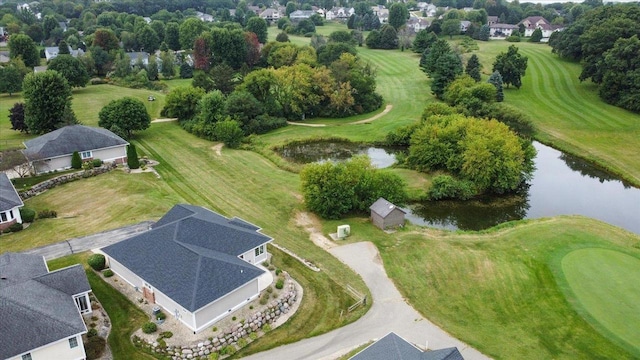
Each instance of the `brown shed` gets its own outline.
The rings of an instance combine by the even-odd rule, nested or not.
[[[371,220],[373,224],[383,230],[389,227],[401,226],[404,224],[406,212],[383,198],[379,198],[374,204],[370,206],[371,214]]]

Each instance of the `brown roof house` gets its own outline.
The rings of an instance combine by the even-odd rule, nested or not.
[[[20,208],[24,205],[22,200],[18,194],[12,183],[5,173],[0,173],[0,232],[15,223],[22,223],[20,212]]]
[[[370,206],[371,214],[371,220],[374,225],[383,230],[390,227],[402,226],[404,224],[406,212],[400,208],[383,198],[379,198],[374,204]]]

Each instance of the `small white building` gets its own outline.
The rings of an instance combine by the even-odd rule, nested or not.
[[[0,335],[0,359],[19,360],[78,360],[87,358],[81,336],[88,331],[81,315],[92,313],[88,294],[91,289],[82,265],[76,265],[50,272],[42,256],[17,253],[2,253],[0,257]]]
[[[176,318],[195,333],[202,331],[259,296],[260,292],[271,284],[273,279],[268,271],[258,265],[268,259],[266,245],[274,239],[260,233],[260,228],[239,218],[228,218],[202,207],[182,204],[175,206],[146,232],[102,249],[106,256],[111,270],[136,289],[146,300],[163,308],[167,314]]]

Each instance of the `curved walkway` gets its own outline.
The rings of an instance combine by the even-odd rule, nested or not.
[[[392,331],[413,343],[424,345],[428,342],[430,350],[456,346],[466,360],[487,359],[489,358],[468,345],[456,339],[424,318],[409,305],[405,301],[393,283],[387,276],[376,246],[369,242],[362,242],[332,248],[328,251],[361,275],[372,294],[374,303],[369,311],[358,321],[328,333],[246,357],[246,359],[334,359],[345,354],[352,349],[373,339],[378,339]]]
[[[393,104],[388,104],[382,112],[378,114],[368,118],[346,124],[350,125],[355,125],[360,124],[369,123],[385,115],[390,112],[393,107]],[[305,123],[297,122],[287,121],[287,124],[292,125],[298,126],[315,127],[324,127],[329,125],[320,123],[318,124]]]

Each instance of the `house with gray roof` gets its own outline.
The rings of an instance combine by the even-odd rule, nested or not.
[[[465,360],[456,347],[434,350],[424,350],[420,349],[396,334],[392,332],[384,337],[376,341],[349,359],[350,360],[387,360],[391,359],[398,360]]]
[[[55,58],[59,55],[59,49],[58,45],[53,47],[45,47],[44,52],[47,62]],[[74,57],[76,57],[84,55],[84,51],[82,49],[78,49],[74,50],[69,46],[69,54]]]
[[[85,359],[86,355],[82,341],[82,335],[88,331],[81,315],[92,313],[88,295],[91,289],[81,264],[50,272],[42,256],[15,253],[2,253],[0,257],[0,335],[0,359],[21,360],[30,359],[34,360],[43,359],[70,360]]]
[[[395,227],[404,225],[406,212],[400,208],[383,198],[379,198],[375,203],[370,206],[370,217],[373,224],[377,227],[383,230],[390,227]]]
[[[64,127],[41,136],[24,142],[26,149],[21,150],[32,165],[33,170],[37,174],[55,170],[61,170],[71,168],[71,162],[72,154],[76,151],[80,153],[82,161],[90,161],[97,158],[105,162],[114,162],[118,164],[126,163],[126,148],[128,142],[106,129],[81,125],[73,125]]]
[[[290,16],[289,17],[292,22],[296,22],[296,23],[302,20],[308,19],[314,14],[314,10],[297,10],[288,15]]]
[[[5,173],[0,173],[0,232],[15,223],[22,223],[22,220],[19,209],[24,206],[22,199],[21,199],[11,181]]]
[[[267,259],[266,245],[274,239],[261,233],[260,228],[239,218],[228,218],[202,207],[182,204],[175,206],[168,212],[148,231],[102,249],[106,256],[111,270],[136,289],[148,302],[156,304],[178,319],[194,333],[200,332],[259,296],[260,292],[271,284],[273,279],[270,273],[259,265]]]

